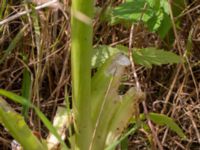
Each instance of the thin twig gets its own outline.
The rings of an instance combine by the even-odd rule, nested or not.
[[[175,86],[177,80],[180,73],[180,71],[182,67],[183,66],[179,65],[176,71],[176,73],[169,89],[169,90],[165,99],[165,103],[161,112],[162,114],[165,113],[167,106],[168,103],[171,95]]]
[[[139,82],[138,76],[137,75],[135,66],[132,56],[132,52],[133,38],[134,28],[134,24],[132,24],[130,32],[129,41],[129,58],[131,62],[131,65],[133,73],[136,83],[136,87],[138,91],[141,91],[141,86]],[[142,105],[143,103],[144,113],[147,119],[148,125],[150,128],[153,135],[154,139],[157,144],[159,148],[159,150],[163,150],[163,148],[158,138],[152,123],[151,122],[151,121],[148,116],[148,109],[147,109],[145,101],[144,102],[143,100]],[[145,3],[143,11],[145,11],[146,7],[146,5]],[[141,15],[140,19],[142,19],[143,15]]]
[[[183,56],[182,50],[178,34],[177,33],[176,27],[175,24],[173,15],[171,5],[171,0],[168,0],[169,10],[171,20],[174,33],[176,41],[177,41],[177,45],[178,49],[180,55]],[[167,95],[165,100],[165,104],[163,109],[161,113],[164,113],[166,109],[167,104],[169,100],[174,87],[178,77],[180,71],[182,67],[182,64],[179,64],[177,70],[173,81],[170,87],[170,89]],[[186,72],[185,66],[183,64],[184,71]]]
[[[179,19],[184,16],[190,13],[199,9],[200,7],[200,5],[197,5],[197,6],[186,11],[180,14],[179,16],[175,17],[176,20]],[[190,3],[190,6],[186,7],[188,8],[193,4],[196,2],[194,0],[191,5]]]
[[[128,48],[129,52],[128,50],[129,54],[129,58],[131,62],[131,66],[132,70],[136,83],[136,89],[139,91],[141,91],[141,87],[139,81],[136,71],[134,62],[132,56],[132,52],[133,38],[134,28],[134,24],[132,24],[129,38],[129,50]]]
[[[144,111],[145,117],[146,115],[148,125],[150,128],[153,135],[153,137],[159,148],[159,150],[163,150],[163,149],[162,145],[157,136],[156,132],[152,123],[148,115],[148,109],[147,109],[145,101],[143,101],[142,103],[143,105]]]
[[[200,133],[196,123],[194,120],[194,118],[191,112],[190,111],[186,113],[189,117],[191,121],[196,134],[198,142],[200,143]]]

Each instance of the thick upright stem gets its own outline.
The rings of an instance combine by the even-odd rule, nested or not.
[[[93,6],[93,0],[72,0],[72,11],[71,9],[72,16],[71,22],[72,36],[72,51],[71,55],[72,71],[73,96],[73,108],[75,113],[76,125],[76,131],[77,131],[75,139],[76,145],[76,149],[88,150],[91,140],[92,129],[91,124],[91,67],[91,62],[92,40],[92,28]]]

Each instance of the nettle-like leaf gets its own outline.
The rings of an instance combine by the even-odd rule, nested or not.
[[[136,64],[139,64],[148,68],[151,68],[153,64],[154,65],[158,65],[169,64],[180,63],[182,59],[181,58],[181,57],[172,52],[159,49],[151,47],[152,48],[134,49],[133,50],[133,59]],[[115,47],[105,46],[107,45],[101,45],[94,49],[93,54],[92,63],[92,67],[98,67],[102,65],[105,61],[107,59],[111,56],[119,52],[121,52],[125,54],[128,54],[128,48],[124,46],[119,45]]]
[[[162,49],[158,49],[151,47],[153,48],[136,49],[133,52],[133,59],[136,63],[144,66],[151,69],[152,65],[159,65],[159,66],[163,64],[167,64],[180,63],[182,58],[174,53],[168,51],[160,50]]]
[[[148,21],[153,15],[154,11],[151,10],[153,9],[147,6],[144,11],[144,9],[146,2],[146,0],[127,0],[126,2],[113,9],[111,21],[111,24],[115,24],[120,22],[123,21],[128,21],[133,22],[140,21],[141,18],[142,20],[143,21]]]
[[[170,8],[167,0],[127,0],[127,1],[116,7],[109,11],[111,15],[110,16],[110,22],[113,26],[113,24],[124,23],[125,25],[135,23],[141,21],[147,26],[150,31],[154,32],[158,32],[161,38],[164,38],[171,27],[171,22],[169,14],[169,10]],[[162,29],[163,25],[167,26],[167,28],[165,28],[165,33]]]

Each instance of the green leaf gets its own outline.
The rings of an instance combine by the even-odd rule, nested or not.
[[[151,113],[149,113],[149,118],[155,123],[159,125],[165,125],[170,128],[170,129],[178,134],[181,138],[186,139],[186,136],[182,130],[175,122],[173,119],[163,114]]]
[[[112,118],[110,125],[109,131],[110,131],[109,137],[107,140],[107,142],[111,142],[116,140],[122,133],[127,126],[128,126],[129,122],[133,115],[133,114],[137,113],[137,111],[139,103],[145,99],[145,93],[142,92],[137,90],[137,89],[132,87],[127,91],[125,95],[122,96],[120,100],[121,100],[120,105],[117,109],[116,113],[115,114]]]
[[[148,48],[140,49],[134,49],[133,52],[133,59],[136,64],[139,64],[144,66],[151,69],[152,65],[159,65],[168,64],[179,63],[182,61],[182,57],[179,56],[172,52],[154,48],[152,47]],[[112,47],[104,45],[101,45],[99,46],[93,50],[92,65],[92,67],[99,67],[110,57],[115,54],[120,52],[126,54],[128,53],[128,48],[124,46],[120,45],[115,46],[117,47]]]
[[[165,13],[163,13],[163,18],[159,27],[157,30],[157,32],[162,39],[164,39],[165,38],[167,34],[170,30],[172,26],[171,20],[169,15]]]
[[[17,103],[21,103],[19,104],[26,106],[31,106],[30,102],[25,98],[17,95],[14,93],[1,89],[0,90],[0,95],[4,96],[8,98]]]
[[[163,13],[161,9],[159,10],[148,20],[146,24],[147,24],[148,29],[151,31],[156,32],[161,25],[162,23],[164,14]]]
[[[170,8],[168,0],[161,0],[160,3],[161,8],[163,9],[166,14],[170,14]]]
[[[167,0],[128,0],[126,1],[120,5],[114,8],[108,8],[110,16],[108,13],[104,14],[105,21],[109,21],[110,20],[111,25],[118,24],[120,23],[126,25],[124,26],[129,26],[133,23],[136,23],[141,21],[147,26],[150,31],[155,32],[157,32],[163,39],[166,35],[166,34],[172,26],[171,23],[170,14],[169,16],[170,8]]]
[[[122,4],[115,8],[114,8],[111,20],[111,24],[115,24],[120,22],[121,21],[128,21],[132,23],[135,22],[140,21],[140,19],[145,22],[149,20],[153,15],[154,11],[147,5],[147,7],[144,11],[143,9],[146,3],[146,0],[127,0],[126,2]]]
[[[21,90],[22,96],[23,97],[30,101],[31,93],[31,84],[32,86],[31,79],[31,75],[28,69],[26,67],[23,72],[22,86]],[[29,108],[26,104],[24,107],[23,105],[22,113],[26,120],[27,118],[28,120],[28,112]]]
[[[136,63],[144,66],[150,68],[153,66],[151,65],[158,65],[167,64],[180,63],[181,61],[181,57],[177,55],[176,54],[171,52],[158,49],[154,48],[145,48],[143,49],[135,49],[133,52],[133,59]]]
[[[93,49],[92,63],[92,67],[94,68],[99,67],[110,57],[115,54],[121,51],[122,50],[117,49],[119,48],[115,48],[105,45],[101,45]]]
[[[34,135],[25,122],[22,116],[17,113],[7,104],[5,100],[3,100],[0,96],[0,123],[4,124],[3,125],[9,132],[21,145],[25,150],[47,150],[46,146],[41,143]]]
[[[120,53],[117,53],[111,57],[99,68],[98,69],[97,73],[93,76],[92,81],[92,88],[91,97],[92,101],[91,103],[93,107],[92,108],[92,121],[93,127],[97,128],[93,131],[95,135],[93,145],[93,149],[104,149],[105,145],[106,139],[108,135],[111,123],[116,113],[116,112],[121,110],[121,105],[125,103],[121,103],[120,98],[118,94],[118,88],[120,84],[120,79],[124,72],[126,66],[130,65],[130,62],[128,58],[124,55]],[[132,98],[128,99],[129,94],[126,98],[128,98],[123,102],[127,102],[132,101]],[[115,127],[119,125],[119,124],[116,125],[114,124],[112,129],[115,130]],[[115,119],[115,123],[116,121],[118,124],[118,119]],[[129,112],[132,111],[132,107],[129,111]],[[130,115],[127,113],[126,117],[127,115],[127,117]],[[126,124],[125,120],[123,123]],[[121,119],[125,119],[124,117]],[[125,111],[127,112],[127,109]]]
[[[67,146],[66,145],[59,135],[56,130],[53,126],[52,124],[40,110],[33,105],[25,98],[21,96],[19,96],[14,93],[1,89],[0,90],[0,95],[7,97],[13,101],[21,104],[27,106],[34,108],[35,111],[38,116],[44,124],[52,134],[54,134],[57,139],[58,139],[62,146],[64,150],[68,150]]]
[[[150,6],[153,8],[157,11],[160,9],[160,4],[162,0],[161,1],[159,0],[146,0],[146,1],[149,5]]]

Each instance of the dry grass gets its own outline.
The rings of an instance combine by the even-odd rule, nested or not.
[[[183,65],[166,65],[149,69],[140,66],[136,66],[137,75],[142,89],[147,93],[146,106],[149,112],[163,113],[175,119],[186,134],[188,139],[183,141],[175,134],[166,128],[151,124],[163,149],[170,150],[200,150],[200,98],[199,100],[200,87],[199,80],[200,82],[200,64],[199,60],[200,56],[200,40],[199,36],[200,30],[200,22],[198,18],[200,9],[200,1],[194,0],[188,8],[183,12],[180,27],[175,29],[177,35],[176,39],[171,47],[169,42],[163,41],[154,33],[150,33],[143,25],[139,24],[134,28],[133,35],[133,47],[144,47],[153,46],[172,50],[177,53],[182,52],[183,55],[186,50],[187,40],[190,32],[192,36],[192,48],[188,53],[187,62]],[[60,10],[46,9],[37,12],[40,35],[35,31],[34,20],[32,16],[28,14],[0,26],[0,59],[4,57],[5,51],[18,32],[25,26],[27,27],[22,37],[15,47],[5,58],[0,65],[0,87],[16,93],[20,93],[22,82],[23,69],[26,68],[32,73],[32,101],[52,120],[57,106],[62,104],[64,100],[65,87],[70,91],[71,87],[70,78],[70,25],[68,21]],[[129,45],[129,38],[130,30],[119,25],[114,26],[110,26],[106,23],[101,23],[97,21],[94,26],[94,45],[101,44],[107,44],[113,46],[117,44]],[[157,142],[154,134],[141,129],[133,136],[129,136],[129,150],[156,149]],[[26,9],[25,3],[13,2],[7,3],[7,8],[4,12],[3,16],[4,20],[7,16],[15,14]],[[41,133],[44,138],[48,133],[33,112],[29,112],[30,117],[28,121],[31,128]],[[5,150],[10,148],[10,143],[12,139],[4,128],[0,126],[0,149]],[[135,79],[130,67],[128,84],[135,87]],[[71,3],[67,0],[62,1],[65,10],[69,9]],[[98,0],[97,5],[103,7],[106,3],[102,0]],[[12,103],[11,105],[20,113],[21,107]],[[22,58],[22,54],[26,54],[28,58],[28,64]],[[112,5],[117,5],[121,1],[117,1]],[[141,106],[141,113],[145,109]]]

